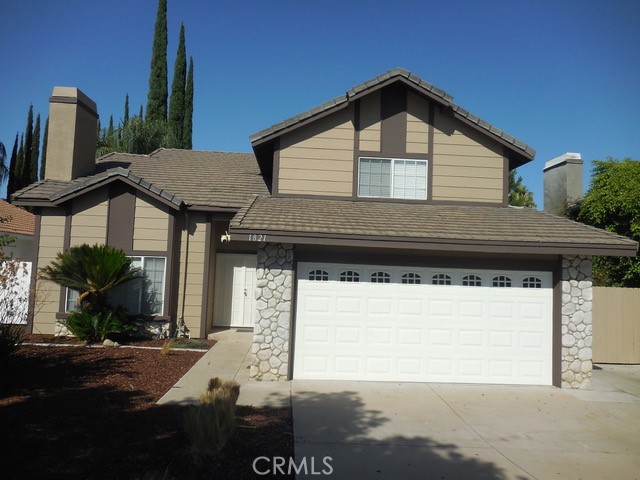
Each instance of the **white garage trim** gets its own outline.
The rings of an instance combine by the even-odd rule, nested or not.
[[[397,267],[366,265],[299,263],[295,335],[294,378],[522,384],[552,385],[552,272]]]

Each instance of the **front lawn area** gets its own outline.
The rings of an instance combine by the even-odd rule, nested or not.
[[[186,440],[181,431],[183,406],[159,406],[155,403],[204,353],[174,349],[169,355],[162,355],[159,350],[132,348],[46,347],[23,345],[13,358],[11,368],[0,371],[0,459],[2,478],[129,479],[253,478],[252,463],[256,456],[293,456],[293,441],[290,409],[261,409],[238,406],[237,413],[239,427],[235,436],[220,454],[201,468],[196,468],[185,454]]]

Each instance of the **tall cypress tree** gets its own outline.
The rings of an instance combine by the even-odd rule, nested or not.
[[[181,24],[179,36],[179,41],[174,68],[174,72],[170,100],[170,107],[168,121],[169,128],[173,136],[174,147],[182,148],[182,133],[184,124],[185,104],[186,60],[185,33],[184,24]]]
[[[36,120],[33,132],[32,149],[30,161],[29,184],[38,181],[38,167],[40,151],[40,130],[41,126],[40,114],[37,114]]]
[[[129,120],[129,97],[127,92],[125,99],[124,112],[124,114],[123,127],[124,125],[125,127]]]
[[[17,157],[18,148],[19,136],[17,132],[10,160],[9,169],[7,191],[7,199],[10,199],[12,194],[16,191],[16,179]]]
[[[185,93],[185,105],[184,124],[182,132],[182,144],[181,148],[186,149],[192,149],[192,123],[193,115],[194,87],[193,70],[194,66],[192,57],[190,57],[189,66],[187,77]]]
[[[148,120],[166,120],[167,114],[167,97],[168,93],[167,80],[167,5],[166,0],[159,0],[154,32],[154,37],[152,51],[151,68],[149,80],[149,88],[146,114]]]
[[[14,183],[14,192],[19,190],[24,187],[22,174],[23,170],[24,160],[24,132],[20,136],[20,141],[17,156]]]
[[[143,106],[141,103],[138,116],[140,119],[143,119]]]
[[[24,144],[24,151],[23,162],[21,166],[21,189],[31,183],[31,164],[33,148],[33,106],[30,105],[28,113],[27,125],[25,133]]]
[[[44,132],[43,137],[43,144],[41,162],[40,167],[39,180],[43,180],[45,178],[46,170],[46,157],[47,149],[48,135],[49,121],[49,117],[47,117],[45,124]]]

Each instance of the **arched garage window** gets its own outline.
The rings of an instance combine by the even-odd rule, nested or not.
[[[463,277],[462,281],[462,285],[465,286],[481,286],[482,282],[480,277],[476,275],[467,275]]]
[[[524,279],[522,284],[523,288],[542,288],[542,283],[541,279],[537,277],[532,276]]]
[[[421,284],[421,277],[420,275],[416,273],[410,272],[411,273],[406,273],[402,275],[401,280],[402,280],[402,284]]]
[[[493,278],[493,284],[492,282],[493,287],[511,287],[511,278],[507,276],[503,276],[501,275]]]
[[[384,272],[375,272],[371,274],[371,283],[390,283],[390,276],[388,273]]]
[[[327,272],[323,270],[317,269],[309,272],[309,274],[308,279],[314,281],[328,281],[329,277],[328,272]]]
[[[351,270],[346,270],[348,271],[344,271],[340,274],[339,279],[342,282],[352,282],[356,283],[359,282],[359,273],[356,272]]]
[[[446,274],[440,273],[442,274],[437,274],[433,275],[432,280],[432,285],[450,285],[452,284],[450,276]]]

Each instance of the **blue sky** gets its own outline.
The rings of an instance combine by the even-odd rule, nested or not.
[[[195,57],[194,149],[250,152],[249,135],[341,94],[354,85],[399,65],[452,94],[455,102],[537,149],[536,160],[518,170],[542,207],[542,167],[547,160],[565,152],[580,152],[585,160],[585,183],[590,169],[588,161],[609,156],[640,158],[640,28],[640,1],[602,0],[416,1],[320,1],[256,0],[252,1],[168,0],[169,48],[169,83],[171,79],[180,23],[185,22],[188,55]],[[96,101],[103,126],[113,112],[116,120],[122,116],[125,93],[130,95],[132,113],[146,102],[151,47],[157,0],[111,0],[107,3],[90,0],[25,0],[1,3],[0,76],[0,138],[10,154],[16,132],[24,130],[29,103],[46,119],[48,98],[54,85],[76,86]]]

